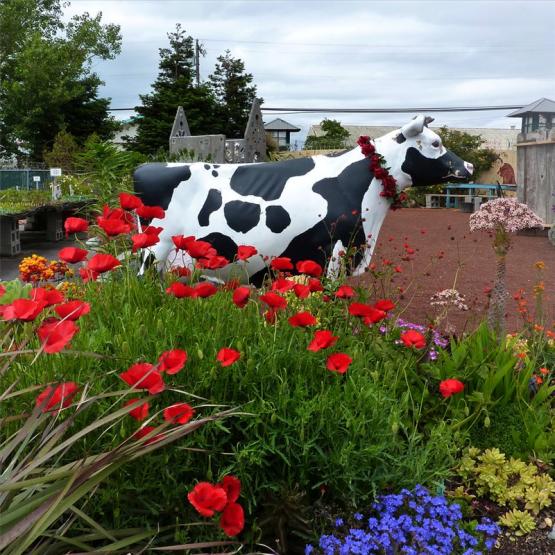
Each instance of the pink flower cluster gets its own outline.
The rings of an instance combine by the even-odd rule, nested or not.
[[[526,205],[513,198],[498,198],[482,204],[479,210],[471,215],[469,223],[471,231],[495,231],[498,227],[502,227],[505,231],[513,233],[523,229],[541,227],[543,226],[543,221]]]
[[[430,305],[436,307],[442,307],[453,306],[458,309],[464,311],[468,310],[469,308],[466,304],[465,297],[455,289],[446,289],[432,295],[430,301]]]

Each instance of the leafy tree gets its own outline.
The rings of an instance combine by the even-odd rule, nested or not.
[[[56,136],[53,144],[52,149],[44,151],[43,158],[49,167],[61,167],[64,171],[64,173],[71,173],[74,169],[75,157],[79,151],[79,147],[73,135],[62,129]]]
[[[203,84],[196,86],[194,82],[196,76],[193,62],[194,58],[194,39],[190,36],[177,23],[175,32],[167,34],[171,47],[160,49],[159,75],[152,86],[153,90],[152,94],[140,95],[142,105],[135,108],[138,113],[138,128],[136,137],[127,141],[128,146],[145,154],[153,154],[168,147],[169,136],[178,106],[184,106],[191,133],[197,135],[214,133],[216,122],[216,101],[209,87]],[[199,54],[204,55],[202,47]]]
[[[218,57],[214,72],[209,77],[209,84],[219,104],[218,108],[219,123],[218,132],[225,134],[229,138],[238,138],[243,137],[251,107],[256,97],[256,85],[252,85],[254,75],[245,72],[244,62],[237,58],[232,57],[230,51],[226,50],[224,55]]]
[[[62,20],[62,8],[69,4],[58,0],[3,0],[0,4],[0,143],[8,153],[22,154],[27,151],[32,159],[40,159],[45,149],[51,147],[57,133],[64,128],[81,142],[94,130],[102,136],[110,136],[116,127],[107,114],[108,100],[98,98],[98,87],[103,83],[91,69],[94,58],[112,59],[120,52],[121,38],[118,25],[102,24],[100,13],[93,17],[86,13],[74,16],[68,23]]]
[[[474,178],[484,172],[491,168],[499,156],[493,149],[481,147],[486,141],[479,135],[473,135],[462,131],[456,130],[443,126],[436,133],[441,137],[443,145],[463,159],[473,164],[474,168]]]
[[[324,135],[320,136],[316,136],[312,135],[308,136],[305,142],[305,149],[310,150],[333,149],[345,148],[346,144],[346,140],[349,136],[349,132],[343,127],[339,121],[325,118],[321,123],[319,127],[324,131]]]

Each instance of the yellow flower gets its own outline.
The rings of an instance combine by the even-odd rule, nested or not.
[[[541,260],[540,260],[535,263],[535,268],[539,270],[544,270],[545,268],[545,262]]]

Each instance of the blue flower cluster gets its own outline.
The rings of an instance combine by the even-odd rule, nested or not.
[[[372,506],[371,516],[367,519],[365,528],[350,528],[342,534],[339,530],[334,534],[320,536],[319,551],[311,545],[306,546],[305,555],[318,552],[325,555],[370,554],[391,555],[401,554],[408,555],[482,555],[493,548],[500,530],[496,524],[486,518],[473,527],[472,534],[466,529],[460,506],[454,503],[449,504],[444,496],[432,496],[427,489],[417,485],[412,492],[405,489],[398,494],[393,494],[380,497]],[[337,528],[343,525],[343,519],[337,519],[335,523]],[[362,521],[363,517],[360,513],[356,513],[355,520]]]

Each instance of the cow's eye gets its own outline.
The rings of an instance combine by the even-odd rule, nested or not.
[[[433,147],[438,148],[440,147],[440,142],[439,140],[435,140],[432,144]]]

